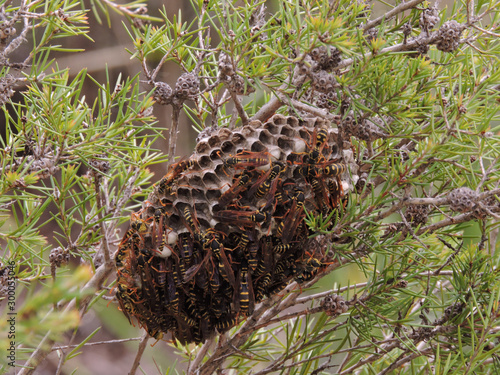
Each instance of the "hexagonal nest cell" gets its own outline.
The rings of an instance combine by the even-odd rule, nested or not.
[[[156,339],[169,332],[182,343],[200,343],[215,334],[224,332],[252,313],[255,305],[268,296],[282,290],[291,281],[303,282],[311,279],[325,267],[323,250],[312,244],[311,231],[305,223],[306,210],[313,215],[326,215],[339,210],[346,190],[351,188],[352,175],[356,173],[351,151],[344,151],[336,144],[337,130],[324,120],[316,119],[301,120],[276,114],[264,124],[258,121],[234,130],[222,128],[200,139],[192,156],[170,166],[166,175],[159,181],[139,212],[132,214],[130,227],[120,244],[116,257],[117,275],[117,298],[122,310],[129,319],[135,318]]]

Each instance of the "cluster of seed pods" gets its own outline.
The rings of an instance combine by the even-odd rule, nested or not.
[[[322,252],[309,246],[311,231],[305,223],[306,213],[326,216],[338,210],[350,179],[344,153],[337,148],[337,131],[328,122],[318,119],[299,120],[294,117],[276,115],[263,124],[257,121],[236,130],[222,128],[200,135],[194,154],[170,166],[166,175],[157,183],[141,211],[132,214],[130,227],[120,244],[116,257],[117,275],[117,298],[123,311],[129,319],[136,318],[152,337],[159,338],[168,331],[183,344],[192,342],[199,343],[218,332],[224,332],[252,313],[255,305],[264,298],[281,290],[291,281],[303,282],[315,276],[325,265]]]

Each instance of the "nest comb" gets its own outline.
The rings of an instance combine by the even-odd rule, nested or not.
[[[301,120],[276,114],[264,124],[258,121],[234,130],[222,128],[201,135],[193,155],[170,166],[167,173],[157,184],[140,211],[132,214],[130,227],[120,244],[116,257],[117,275],[117,298],[123,311],[129,319],[135,317],[151,336],[158,338],[168,332],[182,343],[199,343],[218,332],[224,332],[252,313],[255,304],[264,298],[283,289],[292,280],[300,282],[311,279],[324,265],[321,251],[310,247],[310,231],[305,223],[305,208],[309,213],[327,215],[338,208],[345,190],[352,186],[348,171],[355,169],[350,149],[340,152],[337,146],[337,131],[328,122],[318,119]]]

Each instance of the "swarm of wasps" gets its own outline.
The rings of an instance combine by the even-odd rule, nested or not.
[[[132,214],[130,227],[120,244],[116,255],[117,277],[116,296],[124,313],[131,320],[134,316],[150,335],[158,339],[168,332],[183,344],[192,342],[200,343],[217,332],[223,333],[253,312],[255,304],[267,296],[279,292],[291,281],[303,282],[311,279],[326,266],[321,251],[309,247],[311,231],[305,223],[306,211],[326,216],[339,209],[344,192],[342,176],[347,176],[347,167],[336,143],[337,131],[320,119],[301,120],[276,114],[264,124],[256,122],[235,130],[223,128],[202,135],[193,155],[170,166],[166,175],[157,183],[141,211]]]

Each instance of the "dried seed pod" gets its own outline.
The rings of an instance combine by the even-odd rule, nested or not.
[[[8,282],[9,278],[8,273],[9,275],[9,268],[5,267],[4,267],[0,269],[0,298],[6,297],[7,296],[9,291],[9,287]]]
[[[303,75],[310,75],[313,71],[317,69],[317,63],[312,59],[310,55],[306,55],[303,61],[297,64],[296,68],[295,68],[298,74]]]
[[[435,7],[429,7],[431,8],[427,8],[423,9],[420,17],[420,21],[419,25],[422,30],[426,32],[428,32],[440,21],[438,9]]]
[[[89,173],[93,176],[99,176],[102,174],[107,174],[109,171],[111,167],[109,161],[105,160],[102,160],[108,157],[104,154],[100,154],[95,156],[97,157],[89,160],[89,164],[92,169]]]
[[[416,57],[424,56],[428,53],[429,49],[429,45],[425,43],[423,43],[417,42],[416,52],[418,52],[413,56]]]
[[[385,138],[388,134],[383,130],[384,124],[382,119],[375,117],[368,119],[364,119],[360,121],[355,121],[352,110],[351,113],[343,118],[343,128],[347,135],[351,135],[365,141],[373,141],[377,139]]]
[[[477,198],[477,193],[469,188],[467,187],[463,187],[452,190],[448,195],[448,199],[451,211],[461,212],[463,213],[472,211],[472,210],[476,204]]]
[[[146,27],[151,24],[151,21],[143,18],[135,17],[135,15],[132,19],[132,22],[135,27],[140,29]],[[143,5],[136,9],[133,13],[133,14],[138,15],[146,15],[148,14],[148,10],[146,5]]]
[[[426,223],[428,219],[429,207],[428,205],[412,205],[407,207],[406,211],[404,215],[406,220],[414,226],[422,225]]]
[[[15,90],[13,89],[15,82],[15,78],[9,74],[8,74],[4,77],[0,77],[0,105],[9,102],[11,97],[15,94]]]
[[[232,76],[236,73],[235,72],[230,56],[225,53],[226,52],[221,52],[219,56],[218,63],[218,67],[221,74],[228,76]]]
[[[438,40],[436,44],[437,49],[446,52],[452,52],[459,48],[459,43],[460,39],[463,29],[464,31],[464,26],[454,20],[452,20],[444,23],[441,27],[438,32]]]
[[[347,303],[344,298],[336,294],[332,294],[325,297],[321,302],[321,306],[325,311],[326,315],[333,317],[347,312],[349,308]]]
[[[192,99],[196,97],[199,93],[200,85],[199,78],[193,73],[184,73],[177,79],[175,89],[175,94],[178,98],[183,99]]]
[[[461,314],[465,305],[461,302],[457,302],[445,308],[444,315],[447,320],[453,319],[455,317]]]
[[[241,77],[240,76],[235,74],[231,78],[229,82],[229,86],[230,90],[234,91],[237,95],[247,95],[255,91],[256,90]]]
[[[49,255],[49,260],[51,264],[52,265],[56,267],[60,267],[69,263],[69,252],[61,247],[57,247],[57,248],[52,249]]]
[[[154,87],[155,85],[155,90],[153,94],[153,98],[157,103],[162,105],[171,104],[172,102],[173,95],[173,91],[171,87],[167,83],[163,82],[155,82]]]
[[[341,60],[341,54],[339,50],[332,46],[321,46],[313,49],[309,54],[313,60],[317,63],[317,69],[328,71],[335,69]]]
[[[398,280],[396,284],[395,284],[397,288],[406,288],[408,285],[408,281],[403,279],[399,279],[401,280]]]
[[[0,25],[0,40],[1,42],[5,42],[6,39],[16,34],[16,29],[9,23],[11,22],[7,22]]]

